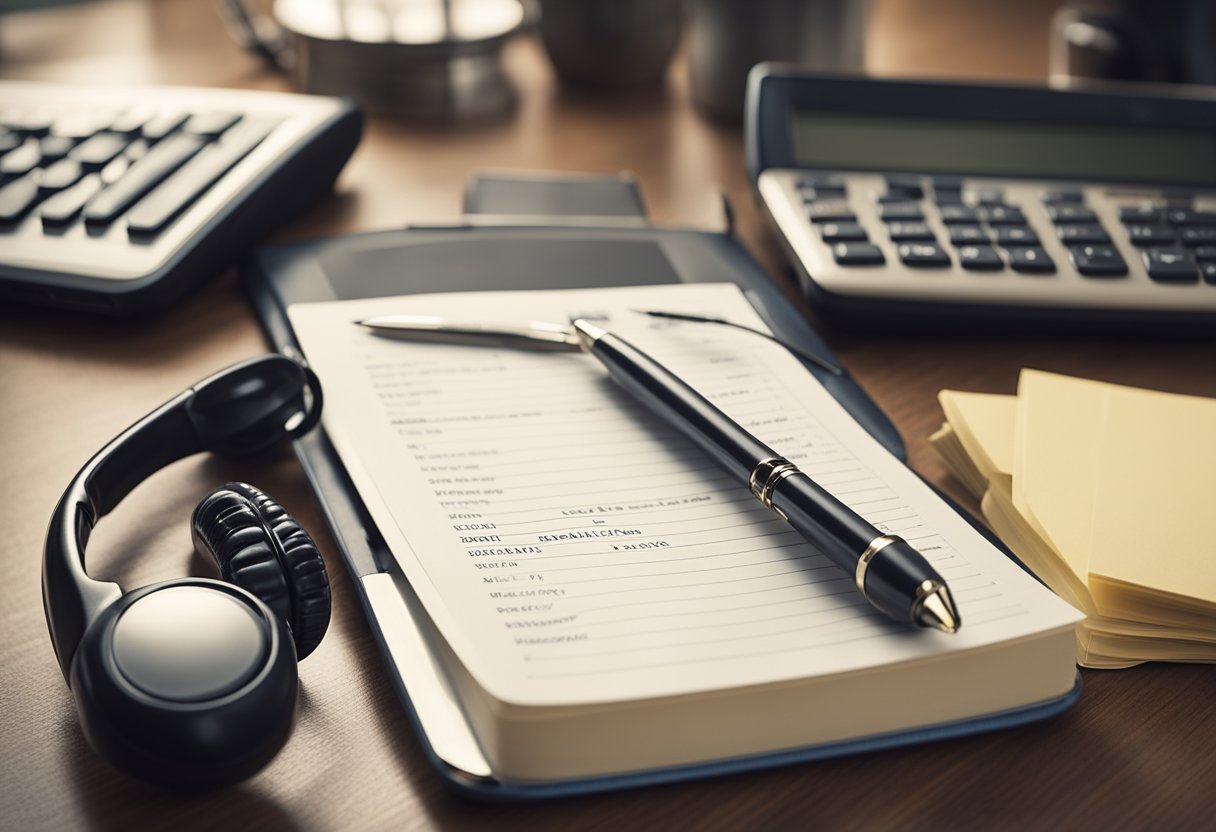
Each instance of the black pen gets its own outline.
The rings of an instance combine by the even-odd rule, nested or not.
[[[875,608],[896,620],[950,632],[957,632],[962,622],[945,581],[921,554],[899,536],[884,534],[812,480],[808,475],[780,456],[659,363],[621,338],[579,318],[571,323],[586,352],[600,360],[614,380],[742,482],[746,482],[757,499],[788,522],[800,535],[836,564],[853,574],[856,586]]]

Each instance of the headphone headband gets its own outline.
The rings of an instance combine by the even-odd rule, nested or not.
[[[98,612],[123,594],[118,584],[91,579],[84,565],[84,553],[90,533],[98,520],[114,508],[135,486],[170,463],[205,450],[229,456],[253,455],[287,438],[298,438],[318,422],[322,403],[320,384],[312,370],[282,355],[272,354],[236,364],[195,384],[132,425],[95,454],[74,477],[57,506],[50,522],[44,553],[43,576],[43,601],[57,657],[66,678],[80,639]]]

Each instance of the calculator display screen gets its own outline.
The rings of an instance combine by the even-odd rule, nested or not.
[[[1216,130],[1136,128],[1089,125],[983,121],[957,118],[915,117],[834,112],[799,111],[794,117],[794,151],[798,165],[815,168],[1107,180],[1132,182],[1216,184]]]

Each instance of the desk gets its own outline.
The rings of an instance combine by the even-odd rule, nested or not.
[[[1069,713],[1045,723],[978,737],[722,779],[523,807],[472,805],[448,796],[428,767],[392,688],[344,570],[330,557],[336,612],[326,643],[303,664],[298,728],[286,749],[264,773],[238,788],[205,797],[169,793],[121,778],[87,749],[50,648],[39,602],[39,562],[46,520],[67,481],[85,459],[121,428],[207,372],[264,350],[264,342],[231,274],[160,318],[142,323],[99,321],[28,309],[0,309],[0,563],[8,580],[0,601],[0,828],[372,828],[491,827],[504,829],[874,827],[904,828],[1209,827],[1216,774],[1216,670],[1170,665],[1085,675],[1085,696]],[[413,220],[455,219],[466,173],[476,166],[636,172],[656,217],[666,222],[712,223],[717,189],[728,192],[738,212],[739,235],[793,297],[793,284],[746,188],[739,131],[705,123],[692,112],[679,68],[665,93],[647,97],[588,99],[562,91],[533,41],[511,43],[506,63],[522,95],[513,120],[476,129],[441,130],[376,119],[331,198],[282,235],[282,239],[392,227]],[[841,358],[893,418],[908,441],[912,466],[975,510],[933,455],[925,438],[941,421],[934,394],[942,386],[1010,393],[1022,365],[1195,394],[1216,395],[1216,347],[1210,344],[1062,338],[926,337],[880,340],[853,334],[829,333]],[[103,4],[42,12],[20,21],[0,20],[0,76],[42,80],[148,81],[279,88],[284,84],[226,41],[209,5],[192,0],[109,0]],[[140,488],[98,529],[90,548],[92,571],[130,586],[209,569],[192,555],[186,519],[199,496],[228,479],[248,479],[278,497],[316,534],[323,551],[334,551],[316,506],[289,451],[265,460],[235,463],[201,457],[180,462]],[[1053,1],[981,5],[972,0],[900,0],[876,4],[870,56],[877,70],[1040,78],[1045,70],[1047,22]]]

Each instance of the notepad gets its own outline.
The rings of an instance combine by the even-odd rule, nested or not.
[[[612,774],[744,756],[963,720],[1056,699],[1073,688],[1072,627],[1080,616],[1002,555],[864,431],[787,350],[748,332],[647,318],[629,310],[640,307],[716,316],[763,329],[763,323],[734,285],[683,285],[538,292],[460,293],[293,305],[288,317],[326,392],[324,425],[370,513],[435,626],[438,649],[483,751],[499,778],[528,782]],[[583,355],[388,341],[352,324],[359,318],[388,314],[428,315],[509,324],[587,317],[622,335],[673,370],[744,426],[881,529],[908,538],[949,582],[965,625],[954,636],[896,625],[869,608],[851,579],[687,442],[615,386],[595,360]]]
[[[1078,629],[1078,656],[1081,663],[1097,667],[1126,666],[1148,660],[1216,661],[1216,565],[1202,542],[1206,533],[1210,474],[1216,459],[1212,428],[1216,421],[1216,401],[1025,370],[1021,375],[1017,396],[984,396],[943,390],[940,398],[948,421],[932,440],[947,462],[968,483],[983,478],[983,511],[996,531],[1047,583],[1089,615]]]

